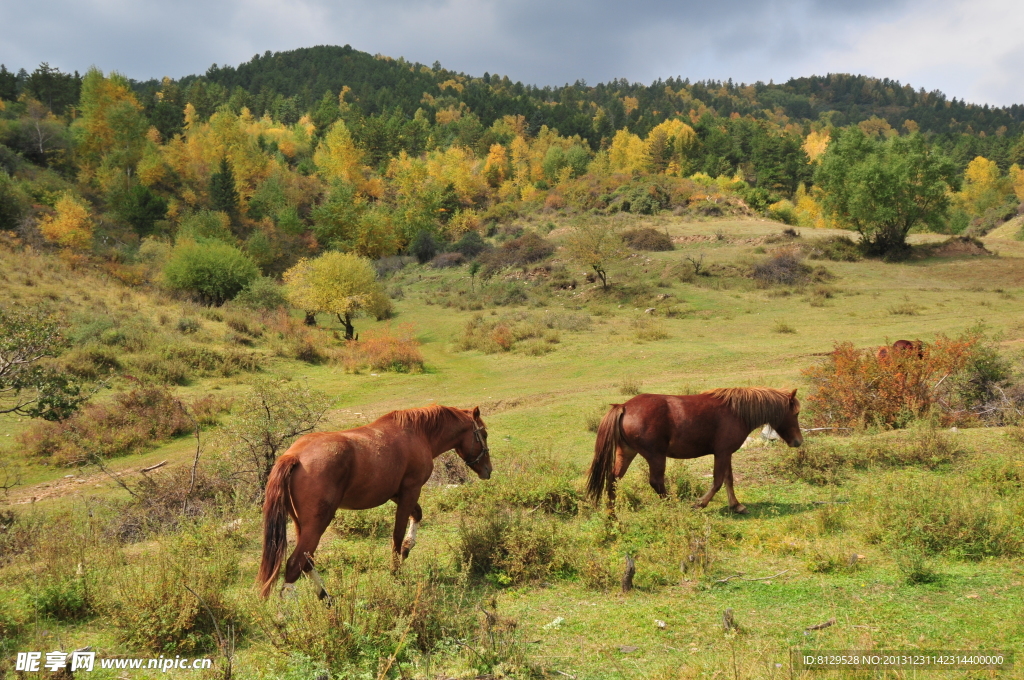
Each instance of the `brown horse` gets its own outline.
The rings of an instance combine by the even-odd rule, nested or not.
[[[343,431],[307,434],[297,439],[275,464],[269,476],[263,509],[263,551],[257,579],[262,597],[267,597],[275,582],[287,547],[286,520],[288,515],[295,521],[296,545],[286,564],[284,586],[290,589],[302,573],[310,572],[320,589],[320,598],[328,597],[313,567],[312,555],[338,509],[358,510],[377,507],[392,499],[397,505],[392,544],[396,564],[400,564],[414,545],[418,523],[422,520],[422,510],[418,502],[422,487],[432,474],[434,458],[452,448],[481,479],[488,479],[492,473],[486,430],[478,408],[467,410],[442,406],[432,406],[389,413],[367,425]]]
[[[892,344],[891,349],[886,346],[879,347],[876,353],[876,358],[881,359],[885,359],[889,357],[891,353],[911,353],[920,359],[924,359],[924,343],[920,340],[897,340]]]
[[[738,450],[752,430],[768,423],[792,447],[800,446],[803,440],[798,420],[800,405],[795,393],[771,388],[721,388],[695,395],[677,396],[642,393],[623,404],[614,404],[602,420],[598,429],[594,458],[589,472],[588,495],[597,502],[607,490],[610,505],[614,503],[616,481],[624,475],[637,453],[648,461],[650,486],[661,496],[666,496],[665,480],[666,458],[687,459],[714,454],[713,486],[694,506],[704,508],[725,482],[732,510],[741,513],[747,510],[737,499],[733,489],[732,454]]]

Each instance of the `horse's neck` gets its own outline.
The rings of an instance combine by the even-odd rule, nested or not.
[[[431,443],[433,449],[432,454],[434,458],[449,450],[453,449],[459,442],[465,434],[468,428],[465,423],[459,422],[458,424],[447,428],[434,439]]]

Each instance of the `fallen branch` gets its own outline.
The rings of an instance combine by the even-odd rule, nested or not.
[[[831,427],[805,428],[801,428],[801,432],[810,432],[828,430],[841,430],[852,431],[854,428],[833,426]]]
[[[830,627],[836,623],[836,619],[834,617],[822,623],[811,626],[805,629],[807,631],[821,630]]]
[[[162,467],[166,465],[168,461],[166,460],[159,463],[139,470],[140,473],[146,473],[157,469]]]
[[[752,578],[743,578],[743,573],[740,573],[721,579],[714,581],[717,583],[725,583],[733,579],[738,579],[750,582],[768,580],[775,578],[790,571],[788,568],[771,576]]]

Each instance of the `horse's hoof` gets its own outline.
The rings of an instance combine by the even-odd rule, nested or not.
[[[730,508],[734,513],[741,514],[747,514],[747,509],[743,504],[739,504]]]
[[[705,504],[698,502],[693,504],[692,508],[697,510],[702,509],[706,507],[706,504]]]

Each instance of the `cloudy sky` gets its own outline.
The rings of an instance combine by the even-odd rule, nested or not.
[[[619,77],[644,82],[667,76],[780,82],[795,76],[841,72],[887,77],[978,103],[1005,105],[1024,102],[1024,6],[1020,0],[638,0],[628,3],[603,0],[146,0],[0,0],[0,64],[31,70],[43,60],[66,71],[83,71],[92,65],[140,79],[203,73],[211,63],[237,64],[267,50],[278,51],[319,44],[351,44],[354,48],[430,64],[437,60],[447,68],[475,75],[488,71],[528,83],[557,85],[583,78],[591,84]]]

